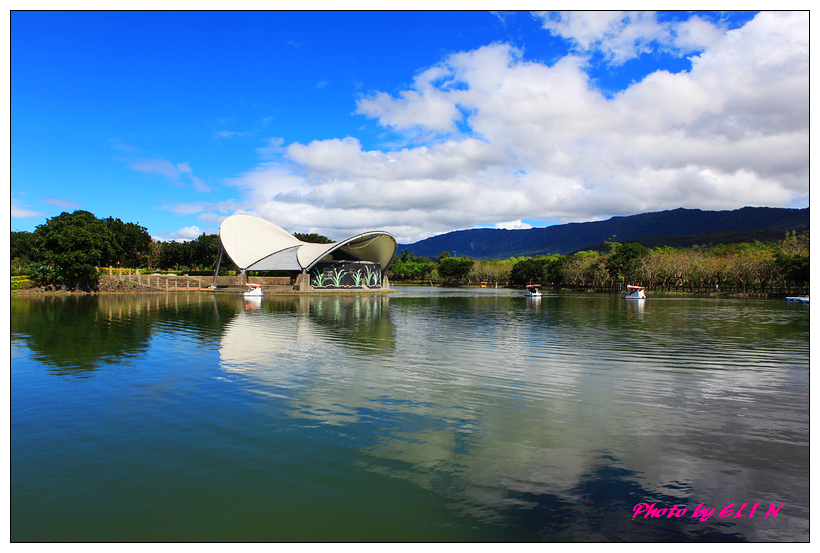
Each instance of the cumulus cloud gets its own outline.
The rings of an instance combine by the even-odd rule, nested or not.
[[[660,22],[654,12],[581,11],[577,12],[535,12],[535,16],[541,20],[544,28],[553,34],[569,40],[577,51],[583,53],[600,52],[612,63],[618,65],[646,53],[657,51],[681,54],[701,50],[717,42],[723,34],[720,29],[696,16],[686,21],[676,21]]]
[[[585,13],[542,17],[549,32],[572,38],[575,50],[551,66],[527,60],[522,52],[507,44],[496,44],[450,55],[434,66],[419,71],[409,88],[394,93],[376,92],[359,98],[356,111],[409,138],[405,148],[366,150],[355,136],[285,145],[276,138],[259,152],[264,157],[258,166],[228,181],[239,190],[238,210],[259,215],[294,232],[305,228],[336,238],[373,228],[391,232],[403,243],[454,229],[496,225],[523,226],[522,220],[586,221],[642,212],[676,208],[733,209],[749,205],[793,207],[807,201],[809,161],[809,38],[807,13],[761,13],[741,28],[727,31],[696,17],[684,22],[659,23],[654,14]],[[633,58],[651,47],[691,58],[692,70],[676,73],[657,71],[608,98],[596,89],[587,74],[589,50],[599,49],[615,64]],[[176,169],[169,164],[156,167],[155,171]]]
[[[497,229],[506,229],[510,230],[527,229],[533,228],[531,224],[526,223],[520,220],[516,220],[518,221],[513,221],[498,223],[493,226]]]
[[[196,226],[191,226],[182,228],[175,232],[171,233],[166,232],[160,234],[159,240],[163,241],[170,241],[183,242],[195,239],[203,233],[203,230]]]

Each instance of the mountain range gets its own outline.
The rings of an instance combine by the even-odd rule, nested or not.
[[[512,257],[559,254],[570,254],[580,250],[594,249],[610,239],[619,242],[641,242],[641,237],[654,246],[663,245],[663,238],[677,238],[693,235],[718,236],[722,233],[753,233],[757,231],[779,231],[781,236],[793,230],[799,233],[810,228],[809,208],[798,209],[755,207],[746,207],[729,211],[708,211],[682,208],[671,210],[616,217],[603,221],[565,224],[539,228],[513,230],[481,228],[455,231],[428,238],[412,244],[398,246],[400,253],[404,248],[414,255],[435,258],[445,250],[456,256],[465,256],[479,260],[506,259]],[[768,233],[760,236],[776,236],[776,234]]]

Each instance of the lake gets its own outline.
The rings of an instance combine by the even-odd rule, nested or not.
[[[623,300],[618,295],[546,291],[540,301],[526,298],[521,290],[402,287],[400,294],[367,296],[267,296],[257,303],[226,294],[11,296],[10,445],[10,533],[12,541],[189,541],[340,542],[809,541],[809,305],[772,299],[653,296],[644,301]]]

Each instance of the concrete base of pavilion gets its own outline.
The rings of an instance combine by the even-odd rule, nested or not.
[[[261,283],[262,293],[266,295],[310,295],[369,294],[390,294],[400,292],[390,287],[389,279],[384,276],[381,288],[370,288],[366,287],[352,288],[318,288],[311,286],[308,274],[299,274],[294,284],[271,284]],[[221,284],[209,286],[210,291],[227,293],[242,294],[247,290],[246,285],[237,283]]]

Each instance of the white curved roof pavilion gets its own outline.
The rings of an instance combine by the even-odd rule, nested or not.
[[[384,231],[374,231],[356,235],[340,242],[325,244],[306,243],[299,240],[283,229],[263,219],[247,215],[234,215],[225,219],[220,226],[220,239],[222,246],[233,262],[243,271],[253,270],[260,271],[308,271],[317,263],[324,260],[329,262],[335,258],[354,259],[379,263],[382,271],[386,270],[396,254],[397,242],[393,236]]]

